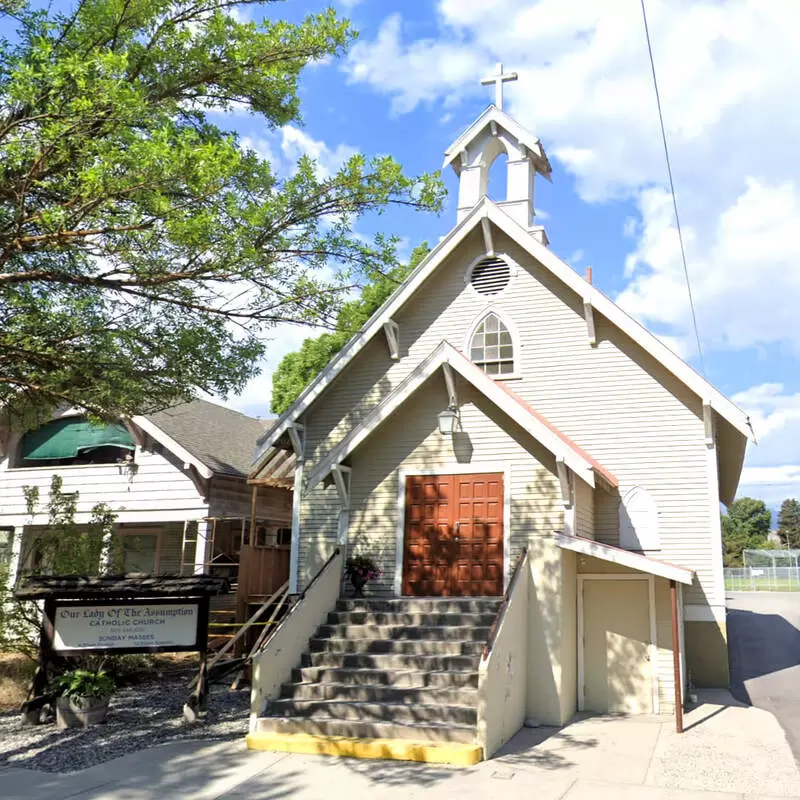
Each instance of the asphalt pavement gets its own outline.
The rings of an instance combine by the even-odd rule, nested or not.
[[[727,621],[732,694],[739,700],[769,711],[774,714],[784,729],[796,759],[800,762],[800,593],[753,592],[755,593],[728,593],[728,617]]]

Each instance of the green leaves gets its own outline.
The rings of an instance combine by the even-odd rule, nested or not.
[[[382,237],[369,245],[353,233],[357,217],[396,205],[436,211],[444,192],[438,175],[406,176],[393,158],[354,156],[335,174],[323,174],[305,157],[291,176],[281,177],[253,152],[243,153],[236,136],[209,122],[206,111],[244,105],[274,128],[300,118],[297,82],[306,63],[345,52],[355,32],[330,9],[294,25],[280,20],[241,22],[231,11],[245,3],[205,0],[189,4],[155,0],[87,0],[67,14],[39,12],[21,3],[16,12],[18,40],[0,40],[0,375],[0,403],[18,409],[67,401],[101,415],[132,413],[186,399],[200,388],[224,395],[239,390],[254,373],[269,329],[284,320],[331,326],[342,295],[353,285],[395,267],[393,250]]]
[[[368,282],[363,286],[360,298],[344,303],[339,311],[334,332],[304,340],[299,351],[287,354],[282,360],[273,374],[273,387],[271,403],[271,411],[281,414],[291,405],[305,388],[397,289],[429,252],[428,242],[423,242],[413,250],[407,264],[400,264],[394,261],[395,241],[378,236],[377,242],[382,248],[381,263],[395,263],[383,273],[375,263],[368,271]]]
[[[770,529],[772,514],[763,501],[747,497],[736,499],[728,508],[728,515],[722,515],[723,564],[730,567],[742,565],[742,550],[747,549],[757,549],[765,546]]]

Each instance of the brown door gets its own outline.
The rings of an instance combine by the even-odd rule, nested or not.
[[[405,596],[498,596],[503,592],[503,475],[491,474],[407,476],[402,592]]]

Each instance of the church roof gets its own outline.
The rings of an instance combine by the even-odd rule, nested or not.
[[[485,129],[494,125],[504,129],[529,151],[532,156],[537,171],[549,180],[551,179],[551,167],[540,140],[510,116],[492,104],[449,146],[445,152],[444,169],[452,163],[456,173],[460,173],[461,166],[459,156],[469,145],[473,141],[480,136]]]
[[[511,238],[534,259],[606,319],[627,335],[745,438],[754,439],[749,419],[744,412],[671,350],[658,338],[577,273],[488,198],[484,199],[441,241],[417,267],[400,287],[309,385],[269,431],[259,439],[251,477],[257,477],[266,460],[273,457],[272,446],[302,414],[374,336],[383,331],[383,326],[415,293],[437,268],[484,219]]]

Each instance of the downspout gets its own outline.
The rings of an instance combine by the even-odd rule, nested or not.
[[[682,693],[678,617],[677,587],[675,579],[670,580],[670,593],[672,617],[672,635],[675,700],[676,733],[683,733],[683,716]]]

